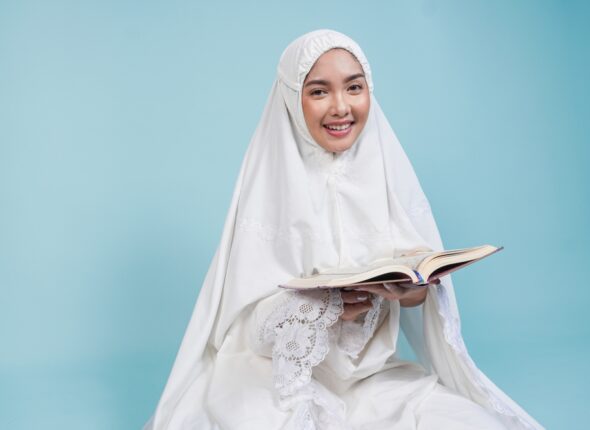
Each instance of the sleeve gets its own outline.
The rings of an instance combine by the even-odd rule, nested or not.
[[[336,361],[347,360],[360,370],[365,367],[364,358],[365,352],[379,327],[390,313],[388,302],[376,294],[372,299],[372,309],[354,321],[343,321],[339,319],[343,311],[343,303],[338,290],[316,290],[308,292],[285,291],[279,292],[258,302],[253,312],[252,325],[249,331],[251,338],[250,344],[253,351],[258,354],[272,359],[274,383],[281,397],[288,396],[310,382],[313,368],[324,361],[332,348],[339,351],[332,351],[329,367],[334,365],[333,358],[340,357]],[[392,353],[390,342],[396,342],[392,337],[393,331],[389,329],[384,337],[380,335],[373,352],[379,351],[378,355],[386,357],[386,352]]]
[[[381,324],[386,314],[384,311],[385,306],[383,297],[374,295],[372,299],[372,308],[362,316],[352,321],[342,321],[338,324],[333,326],[333,330],[337,332],[335,336],[337,339],[337,347],[352,359],[357,359],[359,355],[373,336],[377,327]]]
[[[254,311],[253,321],[254,325],[251,329],[251,347],[255,353],[272,358],[273,382],[281,397],[290,395],[310,382],[313,367],[322,362],[329,351],[330,337],[329,328],[336,323],[343,311],[343,304],[340,294],[337,290],[315,290],[309,292],[287,291],[276,294],[260,301]]]
[[[347,428],[344,402],[330,391],[321,379],[312,378],[312,370],[316,367],[329,366],[330,357],[348,360],[353,360],[348,354],[355,357],[368,344],[383,313],[381,299],[374,299],[372,308],[360,321],[345,322],[339,319],[344,309],[340,291],[335,290],[317,290],[306,292],[286,291],[280,292],[259,301],[253,310],[250,320],[251,349],[256,353],[271,358],[273,384],[275,388],[279,407],[284,410],[292,410],[290,424],[285,427],[290,429],[315,428]],[[372,372],[366,366],[362,366],[365,371]],[[346,354],[341,353],[340,349],[345,350]]]

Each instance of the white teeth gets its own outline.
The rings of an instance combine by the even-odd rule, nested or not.
[[[346,129],[350,127],[351,125],[351,123],[347,123],[349,124],[339,125],[326,125],[325,127],[329,129],[334,130],[341,131]]]

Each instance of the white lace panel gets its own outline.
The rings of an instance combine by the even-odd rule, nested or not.
[[[372,299],[372,308],[366,313],[361,321],[342,321],[340,328],[340,332],[338,336],[338,348],[355,360],[358,356],[375,333],[376,328],[382,321],[385,315],[384,308],[384,298],[375,294]]]
[[[343,304],[339,291],[335,290],[316,290],[307,292],[292,291],[286,294],[287,298],[268,316],[258,331],[258,341],[261,345],[272,344],[273,381],[275,386],[281,398],[294,394],[296,390],[311,382],[312,368],[324,360],[329,350],[329,337],[328,328],[336,322],[343,311]]]

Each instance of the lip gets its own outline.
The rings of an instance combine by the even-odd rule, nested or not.
[[[355,122],[352,120],[342,120],[340,121],[334,121],[327,123],[322,124],[325,126],[331,125],[329,126],[338,125],[351,124]]]
[[[340,138],[347,136],[352,130],[355,125],[356,124],[352,121],[342,121],[338,122],[333,122],[325,124],[324,124],[323,128],[330,136]],[[350,124],[350,125],[347,129],[343,130],[332,130],[328,128],[327,129],[327,125],[343,125],[345,124]]]

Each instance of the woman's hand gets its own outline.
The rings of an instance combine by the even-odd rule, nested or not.
[[[373,294],[381,296],[385,299],[391,301],[398,300],[403,307],[412,307],[417,306],[423,303],[427,294],[429,284],[418,287],[410,283],[385,283],[383,284],[368,285],[356,287],[351,287],[355,290],[342,290],[341,294],[344,304],[344,311],[340,318],[345,321],[354,320],[360,315],[367,312],[372,306],[371,298]],[[435,279],[431,284],[439,284],[441,280]]]
[[[428,289],[427,287],[429,284],[422,286],[416,286],[410,283],[383,283],[385,284],[358,286],[360,287],[355,288],[355,292],[365,292],[375,294],[381,296],[389,301],[398,300],[403,307],[412,307],[417,306],[423,303],[426,297]],[[433,284],[438,284],[441,282],[437,279],[430,283]]]
[[[351,291],[341,290],[341,296],[344,303],[344,311],[340,318],[346,321],[355,320],[360,315],[368,311],[372,306],[371,298],[372,296],[369,292],[361,291]]]

